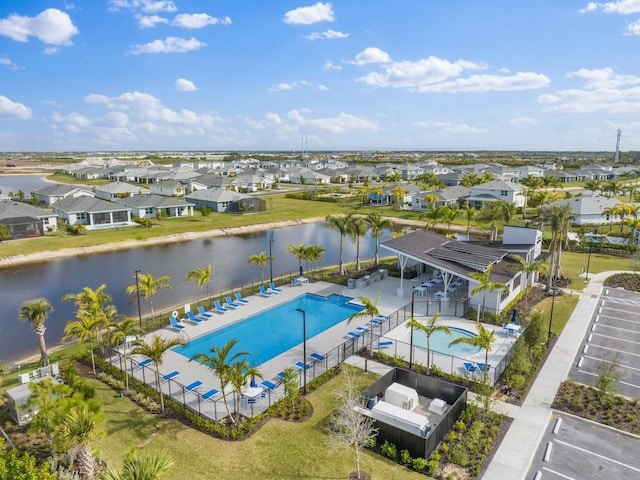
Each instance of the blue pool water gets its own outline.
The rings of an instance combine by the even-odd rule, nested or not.
[[[446,333],[439,331],[434,332],[430,337],[429,345],[431,351],[458,357],[464,358],[470,355],[474,355],[480,351],[480,348],[469,345],[464,343],[460,343],[450,347],[450,342],[460,337],[473,337],[478,336],[474,333],[463,329],[453,327],[449,327],[452,335],[447,335]],[[414,330],[414,345],[419,348],[426,350],[427,344],[426,334],[422,331]]]
[[[175,347],[174,351],[189,358],[198,353],[210,354],[211,346],[223,347],[229,340],[236,338],[238,342],[230,354],[243,351],[252,353],[247,358],[251,365],[259,365],[302,343],[303,331],[302,313],[295,310],[302,309],[306,311],[306,336],[307,340],[363,310],[363,307],[347,303],[353,298],[334,294],[327,297],[311,294],[305,294],[290,301],[254,315],[236,323],[191,340],[187,345]]]

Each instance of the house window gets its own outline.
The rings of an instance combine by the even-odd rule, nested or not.
[[[521,282],[521,275],[520,275],[514,279],[513,284],[513,290],[517,289],[520,286]]]
[[[508,195],[508,191],[503,190],[500,192],[500,196],[503,197],[507,197]]]
[[[145,208],[145,214],[153,214],[153,209],[152,207],[149,207]]]
[[[507,299],[509,295],[511,290],[508,288],[506,289],[501,291],[501,295],[500,302],[502,302],[506,299]]]

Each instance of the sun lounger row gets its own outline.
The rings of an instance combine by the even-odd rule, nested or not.
[[[203,381],[197,380],[183,387],[186,392],[191,392],[198,393],[197,390],[203,385]],[[174,380],[180,376],[180,372],[176,370],[172,371],[172,372],[162,375],[161,379],[162,383]],[[218,389],[211,389],[206,392],[201,394],[200,393],[200,397],[205,400],[211,399],[213,397],[218,393]]]
[[[269,287],[267,288],[263,285],[259,285],[259,293],[263,296],[268,297],[272,295],[273,294],[277,294],[282,293],[283,290],[275,286],[274,282],[270,282]]]
[[[491,369],[491,365],[482,363],[476,363],[476,364],[469,362],[465,362],[464,367],[465,373],[467,377],[471,377],[475,374],[482,376],[486,368],[487,373]]]

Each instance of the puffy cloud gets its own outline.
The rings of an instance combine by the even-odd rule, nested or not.
[[[355,61],[345,62],[361,66],[374,63],[388,63],[392,60],[387,53],[380,49],[376,47],[369,47],[364,50],[356,55]]]
[[[610,87],[614,88],[626,85],[631,85],[640,84],[640,77],[632,75],[618,75],[612,68],[606,67],[608,68],[596,69],[586,69],[582,68],[574,72],[567,73],[568,78],[576,77],[588,80],[584,88],[597,88]]]
[[[31,109],[23,104],[14,102],[8,98],[0,94],[0,117],[10,117],[22,120],[30,119],[32,115]]]
[[[19,69],[19,66],[12,61],[12,60],[5,56],[6,57],[0,57],[0,66],[4,66],[10,69]]]
[[[295,136],[301,134],[334,134],[343,135],[358,131],[362,131],[375,132],[379,130],[379,126],[375,123],[365,119],[346,113],[341,113],[335,117],[315,118],[311,118],[304,115],[310,112],[302,110],[291,110],[282,116],[276,113],[272,112],[265,114],[264,118],[258,120],[246,119],[244,120],[253,127],[260,130],[273,129],[276,134],[282,136]]]
[[[193,91],[197,90],[197,89],[196,85],[192,82],[188,80],[183,78],[180,78],[175,81],[175,87],[177,90],[184,91]]]
[[[310,40],[323,40],[340,39],[344,39],[349,37],[348,33],[339,32],[330,29],[323,32],[314,32],[310,34],[303,37]]]
[[[631,23],[627,25],[627,33],[630,35],[640,35],[640,19],[636,21]]]
[[[168,37],[164,40],[158,39],[145,44],[132,45],[130,49],[130,54],[137,55],[147,53],[183,53],[200,49],[206,45],[205,43],[201,42],[194,37],[188,39],[177,37]]]
[[[78,30],[67,13],[54,8],[49,8],[34,17],[22,16],[14,14],[4,19],[0,19],[0,34],[20,42],[26,42],[29,37],[34,37],[46,44],[51,45],[72,45],[71,38],[78,33]]]
[[[285,23],[296,25],[308,25],[317,23],[323,21],[327,21],[332,22],[334,19],[334,12],[330,3],[317,2],[314,6],[302,7],[286,12],[284,18]]]
[[[640,0],[616,0],[616,1],[601,3],[589,2],[586,7],[580,10],[581,13],[591,12],[600,9],[606,13],[614,13],[626,15],[627,14],[631,14],[640,13]]]
[[[321,91],[327,91],[330,89],[326,86],[321,84],[319,85],[318,85],[317,89]]]
[[[281,82],[268,90],[274,92],[281,91],[285,91],[292,90],[299,87],[309,86],[311,83],[305,80],[290,82]]]
[[[535,123],[535,119],[528,117],[514,117],[516,118],[512,118],[509,122],[509,124],[516,126],[525,125]]]
[[[211,16],[205,13],[197,13],[193,14],[180,14],[176,16],[171,25],[189,29],[197,29],[206,27],[206,26],[219,24],[228,25],[232,23],[231,19],[227,16],[220,18]]]
[[[341,70],[342,68],[342,66],[333,64],[330,60],[328,60],[324,62],[323,69],[328,70]]]
[[[414,125],[420,127],[432,130],[439,130],[449,134],[481,134],[488,133],[488,129],[484,128],[476,127],[466,124],[456,124],[448,122],[430,121],[432,122],[415,122]]]
[[[423,93],[430,92],[445,92],[450,93],[473,92],[502,91],[513,91],[537,89],[542,88],[550,84],[551,80],[545,75],[531,72],[519,72],[514,75],[505,76],[491,75],[473,75],[467,78],[460,78],[450,81],[443,82],[432,85],[425,85],[419,86],[416,90]]]
[[[123,10],[140,11],[147,13],[174,12],[178,9],[172,1],[157,0],[109,0],[109,6],[110,10],[115,11]]]
[[[168,23],[167,19],[158,15],[151,15],[149,16],[137,16],[138,23],[141,28],[153,28],[157,24],[163,23],[164,24]]]

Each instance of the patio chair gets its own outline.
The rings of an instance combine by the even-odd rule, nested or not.
[[[227,306],[236,309],[234,308],[238,308],[242,305],[239,303],[237,303],[232,300],[230,296],[226,296],[225,298],[226,304]]]
[[[477,367],[470,362],[465,362],[464,365],[464,367],[467,377],[473,376],[477,369]]]
[[[367,327],[361,326],[359,326],[355,328],[355,331],[359,333],[364,334],[369,332],[369,330]]]
[[[235,295],[236,301],[241,304],[245,305],[249,303],[249,301],[243,298],[240,292],[236,292]]]
[[[173,379],[174,379],[180,375],[180,372],[176,370],[162,376],[162,380],[163,382],[172,380]]]
[[[170,324],[169,328],[179,332],[185,329],[186,327],[183,325],[179,324],[175,318],[176,317],[171,316],[169,317],[170,321]]]
[[[228,312],[228,309],[222,306],[219,300],[215,300],[214,303],[214,310],[219,313],[224,313]]]
[[[269,291],[276,293],[282,293],[283,290],[275,286],[274,282],[271,281],[269,285],[270,286],[270,290]]]
[[[353,331],[350,331],[344,336],[351,339],[356,339],[361,337],[361,334],[357,332]]]
[[[154,361],[149,358],[147,358],[139,362],[135,363],[135,367],[136,369],[143,368],[149,365]]]
[[[206,400],[210,399],[218,393],[218,390],[214,389],[212,389],[202,394],[201,397],[202,399]]]
[[[260,285],[259,288],[259,292],[262,296],[269,297],[273,295],[273,293],[265,289],[264,285]]]
[[[187,313],[188,320],[194,323],[194,324],[198,324],[203,323],[204,320],[203,319],[196,316],[192,311],[189,310],[185,313]]]
[[[204,318],[206,319],[214,317],[212,316],[214,315],[208,312],[200,305],[198,305],[197,309],[198,307],[199,316]]]
[[[325,356],[322,355],[314,352],[310,356],[313,360],[317,362],[321,362],[325,360]]]
[[[303,362],[299,361],[297,362],[296,362],[294,366],[298,369],[302,370],[302,369],[306,368],[307,369],[311,368],[311,365],[309,364],[304,364]]]
[[[379,341],[378,344],[378,348],[387,348],[393,345],[393,341],[389,340],[385,340],[383,341]]]
[[[193,391],[200,387],[203,383],[202,381],[197,380],[184,387],[186,391]]]

